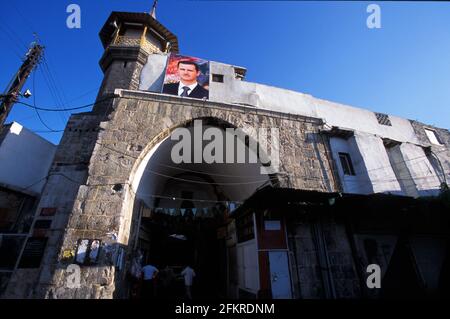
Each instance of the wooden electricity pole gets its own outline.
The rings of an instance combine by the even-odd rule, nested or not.
[[[20,92],[26,81],[29,76],[39,61],[43,51],[43,47],[35,42],[29,50],[23,63],[13,79],[10,84],[6,91],[7,93],[3,95],[0,95],[0,127],[2,127],[6,119],[14,104],[18,98],[21,94]]]

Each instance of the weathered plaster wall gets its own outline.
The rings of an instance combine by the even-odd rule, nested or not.
[[[373,188],[368,175],[366,174],[367,169],[365,161],[360,152],[354,136],[347,139],[335,137],[330,137],[330,145],[332,150],[333,158],[336,164],[336,166],[343,188],[343,192],[348,193],[355,193],[368,194],[373,193]],[[340,162],[339,155],[340,152],[349,154],[352,162],[355,173],[355,175],[345,175]]]

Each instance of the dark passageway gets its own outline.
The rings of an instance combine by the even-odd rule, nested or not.
[[[142,218],[140,240],[138,246],[144,254],[144,263],[152,263],[161,271],[157,281],[157,297],[168,299],[184,297],[184,282],[179,272],[189,263],[196,273],[193,288],[193,298],[212,299],[224,297],[224,285],[226,272],[225,265],[225,243],[217,238],[217,229],[225,224],[224,215],[209,216],[195,216],[192,210],[178,210],[179,215],[170,215],[161,210],[156,209],[151,216]],[[173,271],[174,277],[168,278],[163,270],[167,267]]]

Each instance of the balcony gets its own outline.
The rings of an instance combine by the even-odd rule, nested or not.
[[[153,53],[161,52],[160,48],[159,48],[154,44],[144,38],[139,38],[127,36],[123,36],[117,36],[113,43],[111,43],[111,46],[119,46],[136,47],[140,47],[145,51],[150,54]]]

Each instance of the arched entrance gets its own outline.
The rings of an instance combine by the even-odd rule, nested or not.
[[[260,173],[262,165],[258,157],[255,163],[249,163],[250,153],[254,151],[249,146],[250,137],[244,138],[243,142],[248,153],[244,163],[228,162],[225,158],[230,149],[225,145],[226,129],[233,127],[229,123],[213,118],[201,118],[202,128],[198,132],[192,120],[181,126],[191,132],[192,162],[174,163],[173,149],[181,141],[173,140],[171,136],[161,137],[147,153],[137,166],[132,182],[132,192],[134,196],[132,228],[130,234],[129,245],[135,255],[139,250],[143,256],[143,264],[152,264],[161,270],[158,283],[157,296],[165,298],[183,298],[184,281],[178,275],[187,264],[191,264],[197,274],[194,285],[194,297],[205,298],[220,298],[227,297],[227,287],[231,260],[228,255],[228,247],[233,244],[233,232],[229,216],[236,207],[255,192],[260,187],[274,182],[274,177]],[[203,159],[195,164],[195,152],[204,150],[209,141],[203,141],[199,144],[193,140],[199,137],[194,134],[205,132],[209,128],[218,129],[224,133],[223,154],[223,164],[220,160],[209,164]],[[235,139],[236,144],[234,150],[236,155],[239,141]]]

